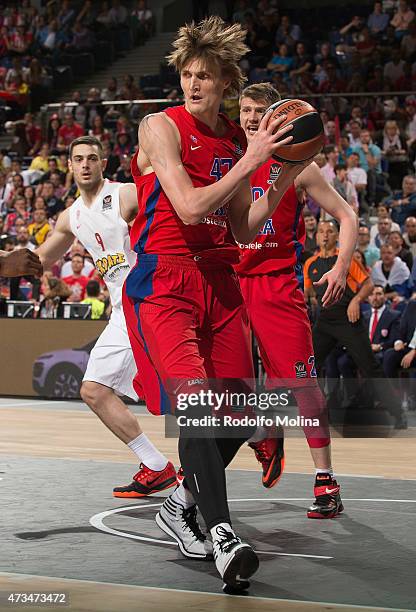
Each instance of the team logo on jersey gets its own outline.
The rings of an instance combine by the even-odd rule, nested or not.
[[[124,253],[117,253],[113,254],[110,254],[102,258],[97,259],[95,263],[96,268],[99,273],[102,277],[111,269],[116,266],[121,264],[125,264],[126,262]]]
[[[276,233],[274,227],[272,218],[269,218],[265,223],[262,228],[258,233],[258,235],[273,235]]]
[[[112,208],[112,197],[109,193],[109,195],[107,195],[103,198],[103,202],[102,211],[108,210]]]
[[[190,138],[194,143],[197,143],[198,142],[197,138],[193,135],[191,133]]]
[[[307,372],[305,363],[301,361],[297,361],[294,365],[295,372],[296,378],[303,378],[307,377]]]
[[[267,181],[268,184],[271,184],[275,182],[278,178],[281,172],[282,167],[281,165],[277,163],[273,163],[270,167],[269,178]]]
[[[235,146],[235,153],[237,157],[242,157],[244,154],[244,152],[240,142],[238,139],[239,138],[234,137],[232,140],[232,141]]]

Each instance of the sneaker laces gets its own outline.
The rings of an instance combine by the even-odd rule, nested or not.
[[[239,537],[235,533],[228,531],[223,527],[219,526],[216,530],[217,535],[223,539],[216,539],[215,542],[219,547],[221,552],[228,553],[234,544],[239,544],[241,541]]]
[[[142,481],[148,478],[150,474],[151,470],[146,466],[142,463],[140,463],[140,468],[138,472],[133,476],[133,480],[138,481]]]
[[[197,539],[201,541],[205,541],[205,537],[201,530],[197,520],[197,509],[195,504],[189,508],[182,510],[181,515],[183,521],[186,527]]]

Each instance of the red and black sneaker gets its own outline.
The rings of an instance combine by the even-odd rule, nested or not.
[[[270,488],[277,484],[283,473],[285,460],[284,459],[284,441],[283,436],[280,431],[281,437],[266,438],[258,442],[249,443],[248,445],[254,450],[257,460],[261,463],[263,471],[262,479],[263,487]]]
[[[317,474],[314,487],[315,503],[308,509],[307,514],[308,518],[323,519],[328,519],[333,518],[340,514],[344,509],[340,495],[340,487],[335,479],[328,473],[324,473],[320,474]]]
[[[172,463],[168,462],[165,468],[160,471],[155,471],[150,469],[141,462],[140,469],[133,477],[133,481],[130,485],[113,488],[113,496],[121,498],[138,498],[150,495],[154,493],[162,491],[171,487],[177,484],[176,477],[176,472]]]

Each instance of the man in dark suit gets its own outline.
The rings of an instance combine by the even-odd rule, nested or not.
[[[395,341],[393,347],[388,349],[385,353],[383,363],[383,367],[386,377],[390,378],[397,377],[399,369],[406,354],[414,348],[413,346],[408,346],[410,345],[415,332],[416,326],[416,300],[412,299],[408,304],[402,315],[400,324],[399,337]]]
[[[393,347],[396,340],[400,339],[400,313],[392,310],[386,306],[386,299],[383,287],[379,285],[375,285],[372,292],[368,298],[371,309],[364,313],[363,320],[366,328],[373,353],[377,361],[382,365],[384,357],[385,351]],[[339,372],[345,380],[345,386],[347,395],[352,397],[357,389],[357,381],[355,380],[357,368],[351,357],[346,351],[337,358],[337,367]]]

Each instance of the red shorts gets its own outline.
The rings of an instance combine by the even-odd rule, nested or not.
[[[311,330],[303,293],[299,287],[298,279],[293,271],[239,277],[242,293],[247,307],[252,328],[258,342],[261,356],[268,378],[267,386],[270,388],[279,386],[278,379],[290,379],[290,386],[303,386],[316,385],[316,373],[314,365],[314,355]],[[283,380],[280,386],[287,386],[287,383]]]
[[[138,371],[134,385],[139,396],[145,399],[148,409],[155,414],[165,414],[171,412],[171,399],[177,389],[177,382],[204,379],[254,379],[248,318],[236,276],[231,267],[201,258],[197,262],[193,258],[152,255],[140,255],[137,264],[132,270],[126,280],[123,292],[123,305],[130,339]]]

